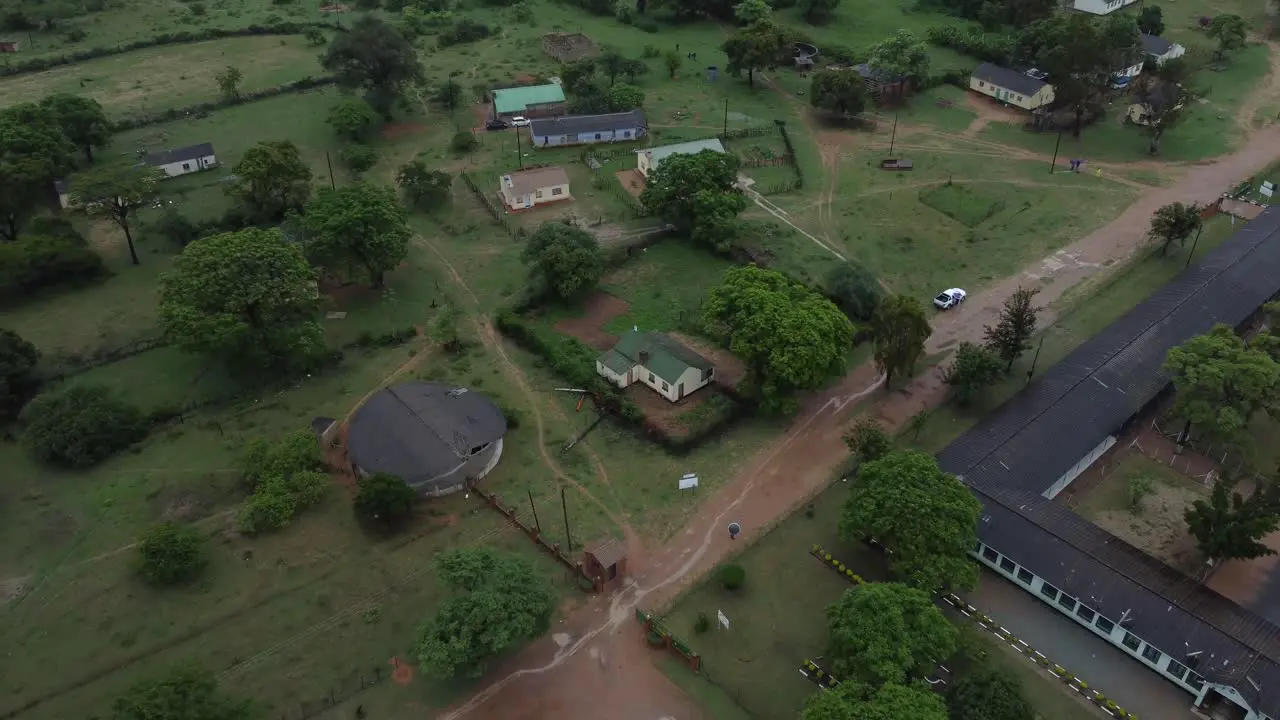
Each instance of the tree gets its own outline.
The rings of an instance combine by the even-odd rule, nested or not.
[[[140,572],[147,581],[157,585],[176,585],[189,582],[198,577],[208,564],[207,538],[191,526],[172,522],[166,522],[150,527],[138,542],[139,566]]]
[[[164,676],[135,684],[113,703],[111,720],[245,720],[250,720],[258,715],[249,701],[231,696],[220,691],[213,674],[193,666],[183,665],[168,671]]]
[[[416,158],[400,168],[396,181],[402,192],[406,201],[413,207],[419,210],[429,211],[443,205],[449,198],[453,178],[445,172],[428,170],[424,162]]]
[[[311,193],[312,170],[302,159],[298,149],[290,140],[260,142],[248,149],[233,169],[235,180],[228,188],[227,193],[244,201],[256,216],[265,220],[281,220],[288,210],[300,210]]]
[[[358,177],[376,165],[378,160],[378,152],[371,147],[360,144],[352,144],[343,148],[340,153],[340,158],[347,167],[353,177]]]
[[[71,156],[75,149],[66,137],[50,112],[31,104],[10,107],[0,112],[0,188],[5,189],[0,194],[0,240],[15,241],[23,225],[44,205],[52,183],[72,168]]]
[[[803,14],[806,21],[812,24],[822,24],[828,22],[835,17],[836,10],[841,0],[801,0],[801,5]]]
[[[546,631],[555,602],[555,596],[544,576],[524,557],[487,548],[468,548],[449,551],[436,557],[441,582],[454,593],[423,626],[415,649],[423,670],[439,676],[476,678],[483,674],[490,659],[517,643],[537,636]]]
[[[718,573],[720,583],[726,590],[735,591],[742,587],[745,582],[746,573],[744,568],[740,565],[735,563],[720,566]]]
[[[1245,45],[1247,33],[1247,23],[1241,16],[1233,14],[1223,14],[1215,16],[1208,30],[1208,35],[1218,41],[1218,45],[1215,51],[1215,56],[1221,60],[1230,51],[1241,48]]]
[[[791,391],[818,388],[829,378],[843,373],[846,354],[852,340],[852,326],[847,317],[826,298],[780,273],[751,265],[726,270],[721,284],[712,289],[703,305],[703,318],[711,330],[727,339],[730,351],[747,364],[751,388],[774,410],[783,407],[784,399]]]
[[[890,566],[896,576],[913,586],[931,592],[942,590],[972,587],[977,579],[977,569],[968,554],[977,544],[976,529],[982,506],[971,492],[956,478],[941,471],[933,457],[914,451],[896,451],[861,466],[840,519],[841,537],[859,541],[873,537],[891,550]]]
[[[0,328],[0,423],[8,420],[20,409],[39,385],[36,369],[41,354],[34,345],[11,330]]]
[[[1247,500],[1234,490],[1236,479],[1220,475],[1215,482],[1208,500],[1198,498],[1183,516],[1202,553],[1213,562],[1226,559],[1251,559],[1276,554],[1276,551],[1260,541],[1280,528],[1280,484],[1274,479],[1264,481]]]
[[[810,87],[810,105],[815,108],[844,116],[854,115],[863,111],[868,104],[868,94],[863,80],[857,73],[846,70],[822,69],[813,74]]]
[[[350,276],[350,266],[358,266],[363,270],[366,278],[376,289],[383,286],[385,273],[397,267],[406,257],[411,234],[404,209],[398,202],[393,189],[362,182],[358,182],[335,189],[322,188],[308,208],[303,220],[307,235],[304,252],[312,264],[334,274],[346,271]]]
[[[1036,330],[1038,309],[1031,304],[1040,289],[1019,287],[1004,303],[998,323],[994,327],[985,325],[984,334],[986,347],[996,354],[1005,363],[1004,372],[1009,372],[1014,362],[1027,350],[1031,347],[1030,341]]]
[[[353,509],[358,518],[364,521],[377,524],[385,528],[396,527],[411,517],[417,494],[404,480],[397,476],[387,473],[378,473],[359,479],[357,492],[353,502]]]
[[[91,98],[62,93],[46,96],[40,103],[40,107],[49,113],[67,140],[83,151],[87,162],[93,163],[93,149],[107,147],[110,143],[111,125],[101,105]]]
[[[608,103],[610,112],[624,112],[637,109],[643,106],[645,99],[644,92],[638,87],[624,82],[611,87],[608,93]]]
[[[736,76],[745,70],[748,75],[749,86],[754,86],[754,71],[775,67],[790,51],[792,44],[786,32],[771,21],[763,20],[736,31],[722,44],[722,49],[728,58],[727,71]]]
[[[603,258],[595,236],[586,231],[562,222],[553,222],[542,223],[530,237],[522,254],[525,263],[529,265],[534,287],[539,291],[551,293],[564,301],[582,296],[594,289],[604,270]]]
[[[868,322],[872,320],[883,296],[883,291],[875,277],[863,266],[855,262],[837,264],[827,276],[825,285],[828,294],[842,311],[852,319],[861,322]]]
[[[1229,326],[1218,324],[1210,333],[1192,338],[1182,345],[1169,350],[1163,369],[1171,375],[1176,392],[1172,414],[1210,438],[1231,442],[1245,432],[1252,417],[1258,410],[1275,408],[1280,380],[1280,364],[1262,347],[1249,347]]]
[[[459,131],[453,135],[450,145],[453,150],[458,153],[468,153],[478,148],[481,144],[472,132],[464,131]]]
[[[918,684],[909,685],[887,684],[875,688],[858,682],[843,682],[834,688],[813,694],[807,702],[801,716],[801,720],[948,720],[946,707],[942,699],[929,689]]]
[[[917,83],[927,78],[930,61],[927,45],[909,30],[903,29],[871,47],[868,64],[876,69],[905,77]]]
[[[1164,32],[1165,26],[1163,18],[1162,8],[1154,5],[1149,6],[1144,4],[1138,14],[1137,23],[1140,32],[1148,35],[1159,36]]]
[[[663,55],[664,64],[670,79],[674,79],[683,62],[683,56],[678,52],[674,50],[668,50]]]
[[[1110,91],[1111,78],[1116,68],[1129,64],[1127,60],[1140,52],[1137,26],[1133,17],[1125,14],[1110,15],[1098,20],[1086,14],[1066,14],[1058,13],[1038,22],[1020,37],[1020,41],[1031,44],[1023,53],[1037,47],[1035,55],[1037,66],[1049,72],[1049,79],[1055,88],[1055,97],[1075,112],[1073,136],[1079,137],[1085,113],[1098,104],[1103,96]]]
[[[871,331],[874,348],[874,357],[878,368],[885,376],[886,388],[891,386],[894,375],[911,373],[917,360],[924,353],[924,343],[932,332],[922,304],[912,296],[894,295],[882,301],[877,309],[871,324]]]
[[[314,27],[309,27],[304,33],[304,37],[310,45],[316,46],[323,45],[326,41],[326,37],[324,33],[320,28]]]
[[[617,51],[611,49],[606,51],[588,65],[582,65],[578,71],[581,77],[581,69],[588,67],[602,72],[608,79],[610,88],[614,87],[617,77],[625,76],[633,81],[637,76],[648,72],[648,66],[641,61],[627,58]]]
[[[772,7],[764,0],[744,0],[733,6],[734,20],[741,25],[750,25],[759,21],[772,19]]]
[[[984,667],[974,672],[963,674],[949,686],[946,698],[946,702],[950,720],[1024,720],[1035,717],[1036,713],[1024,695],[1021,685],[1017,679],[992,667]]]
[[[334,106],[329,113],[327,122],[340,137],[355,141],[359,141],[366,137],[376,118],[373,108],[365,101],[358,99],[348,99]]]
[[[431,99],[434,103],[451,111],[462,101],[463,89],[454,79],[452,74],[446,78],[445,82],[439,84],[432,94]]]
[[[160,324],[166,336],[182,349],[216,355],[243,366],[280,371],[306,366],[324,351],[323,333],[316,319],[317,295],[314,273],[298,245],[285,241],[278,230],[248,229],[211,236],[192,243],[178,256],[171,271],[162,276],[160,291]]]
[[[221,92],[225,98],[232,99],[237,99],[240,95],[239,86],[243,79],[243,74],[236,66],[227,66],[223,71],[217,74],[215,78]]]
[[[354,22],[349,30],[335,35],[321,60],[322,66],[334,74],[344,87],[364,89],[369,104],[389,121],[394,100],[400,97],[406,87],[424,82],[424,76],[413,44],[391,25],[369,14]]]
[[[1195,204],[1186,205],[1180,202],[1176,202],[1160,207],[1153,215],[1148,233],[1150,238],[1160,243],[1161,255],[1166,255],[1170,246],[1176,243],[1181,246],[1188,237],[1202,225],[1201,208]]]
[[[139,410],[99,385],[74,385],[68,388],[39,396],[23,409],[20,418],[25,424],[23,440],[31,453],[42,462],[71,468],[83,468],[91,466],[145,437],[148,424]]]
[[[958,348],[951,365],[943,372],[943,380],[951,386],[950,394],[960,406],[967,406],[984,390],[998,381],[1005,371],[1002,359],[991,349],[964,341]]]
[[[844,434],[843,439],[860,465],[880,459],[889,453],[892,449],[893,441],[878,422],[866,416],[858,418],[848,432]]]
[[[1174,128],[1182,117],[1185,107],[1194,100],[1195,94],[1187,87],[1166,81],[1161,87],[1161,92],[1148,98],[1146,104],[1150,111],[1145,129],[1150,138],[1148,150],[1153,155],[1160,153],[1162,139],[1165,133]],[[1181,62],[1181,57],[1173,59]],[[1172,59],[1166,65],[1173,63]],[[1180,63],[1177,67],[1183,67]]]
[[[695,241],[721,251],[728,249],[734,231],[736,216],[746,208],[747,201],[736,185],[740,162],[735,155],[706,150],[695,154],[680,154],[668,156],[651,172],[640,197],[641,202],[650,213],[660,216]]]
[[[165,176],[161,169],[144,166],[112,165],[97,168],[78,176],[71,192],[71,202],[86,213],[105,215],[124,232],[133,265],[140,264],[132,231],[132,222],[136,217],[138,210],[151,204],[155,200],[157,183]]]
[[[831,673],[845,682],[860,682],[878,686],[886,683],[898,684],[928,676],[938,663],[949,657],[956,648],[958,632],[937,607],[927,592],[897,583],[868,583],[847,589],[838,601],[829,606],[826,611],[830,632],[827,657],[832,661]]]

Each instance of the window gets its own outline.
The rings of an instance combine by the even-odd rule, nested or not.
[[[601,133],[595,133],[594,138],[595,140],[599,140],[603,138],[602,137]]]
[[[1064,593],[1058,598],[1058,604],[1062,607],[1069,611],[1072,611],[1077,603],[1076,599],[1072,598]]]
[[[1027,569],[1019,568],[1017,572],[1017,579],[1021,582],[1028,585],[1032,583],[1034,576]]]
[[[1024,100],[1023,96],[1019,95],[1017,96],[1016,97],[1017,101],[1019,101],[1020,102]]]
[[[1162,653],[1148,643],[1142,650],[1141,654],[1143,658],[1154,664],[1159,662],[1162,656]]]
[[[986,559],[992,562],[996,562],[999,557],[998,553],[988,546],[983,548],[982,552],[982,556]]]
[[[185,170],[191,170],[190,163],[184,163],[182,164],[182,168],[185,172]]]
[[[557,196],[563,194],[563,187],[556,187],[551,190],[552,196]]]
[[[1015,572],[1016,567],[1015,563],[1007,557],[1002,557],[1000,560],[1000,568],[1006,572],[1011,573]]]
[[[1053,586],[1046,582],[1041,585],[1040,592],[1043,596],[1051,600],[1055,600],[1059,594],[1059,591]]]
[[[1110,635],[1114,629],[1114,623],[1104,616],[1099,615],[1094,624],[1099,629],[1105,634]]]
[[[535,191],[535,198],[542,198],[543,196],[543,191],[540,189]]]
[[[661,383],[663,391],[668,391],[669,387],[667,382],[664,381]]]
[[[1198,692],[1204,686],[1204,679],[1192,671],[1186,680],[1186,683]]]
[[[656,382],[655,377],[653,373],[649,373],[648,376],[648,382],[652,384],[652,383]]]
[[[627,138],[631,137],[631,131],[629,130],[623,130],[622,133],[623,137]]]
[[[1122,641],[1124,646],[1136,651],[1140,646],[1142,641],[1135,635],[1130,632],[1125,631]]]
[[[1182,680],[1188,671],[1187,667],[1179,662],[1171,658],[1168,666],[1166,672],[1175,679]]]
[[[981,81],[979,81],[978,84],[979,87],[985,87],[985,82]]]
[[[1096,616],[1096,612],[1087,606],[1080,604],[1076,610],[1076,615],[1087,623],[1091,623]]]

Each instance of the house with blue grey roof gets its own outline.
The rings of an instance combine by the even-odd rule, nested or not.
[[[725,148],[718,138],[705,139],[663,146],[653,147],[636,151],[638,160],[637,169],[647,178],[652,171],[666,158],[678,154],[696,154],[703,151],[711,151],[725,154]]]

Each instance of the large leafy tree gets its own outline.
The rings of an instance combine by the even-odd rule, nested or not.
[[[0,422],[8,420],[29,398],[39,384],[36,369],[41,354],[34,345],[11,330],[0,328]]]
[[[1058,13],[1035,24],[1022,39],[1035,37],[1033,45],[1037,47],[1036,64],[1048,72],[1055,89],[1055,97],[1075,112],[1073,135],[1079,137],[1085,113],[1098,104],[1110,88],[1112,74],[1119,68],[1125,67],[1140,53],[1137,25],[1132,15],[1118,13],[1098,19],[1083,13]]]
[[[157,585],[177,585],[189,582],[199,576],[208,564],[207,537],[192,526],[171,522],[166,522],[150,527],[138,542],[139,570],[146,580]]]
[[[786,395],[795,390],[815,388],[844,371],[846,353],[852,338],[852,327],[847,317],[826,298],[779,273],[752,265],[727,270],[720,285],[712,289],[703,305],[703,317],[710,328],[727,338],[730,350],[747,364],[753,388],[769,406],[780,408]]]
[[[991,667],[983,667],[971,673],[964,674],[952,683],[946,695],[946,702],[950,720],[1026,720],[1037,715],[1023,693],[1022,688],[1017,678]]]
[[[639,108],[644,105],[645,97],[643,89],[631,84],[621,83],[611,87],[608,92],[608,107],[611,112],[624,112]]]
[[[826,278],[826,289],[831,298],[851,319],[861,322],[870,322],[874,316],[883,296],[883,291],[874,275],[863,266],[857,263],[842,263],[833,268]]]
[[[146,434],[147,423],[139,410],[100,385],[76,385],[59,391],[42,394],[25,407],[20,416],[24,423],[23,440],[30,452],[41,461],[70,468],[82,468],[92,466],[141,439]]]
[[[871,418],[864,416],[859,418],[843,436],[844,441],[859,464],[875,461],[887,455],[893,448],[893,441],[880,424]]]
[[[234,66],[228,66],[214,77],[222,95],[229,100],[234,100],[240,97],[240,84],[243,79],[243,74],[241,70]]]
[[[948,720],[947,708],[941,697],[922,684],[901,685],[890,683],[875,688],[858,682],[843,682],[834,689],[813,694],[806,704],[800,720]]]
[[[360,141],[367,135],[376,118],[373,108],[365,101],[353,98],[344,101],[331,108],[326,121],[340,137],[355,141]]]
[[[453,592],[421,629],[416,651],[421,667],[436,676],[476,678],[482,675],[491,659],[517,643],[537,636],[547,629],[554,606],[554,595],[545,577],[524,557],[487,548],[457,549],[436,557],[441,582]]]
[[[1233,14],[1222,14],[1214,17],[1207,34],[1217,40],[1218,44],[1214,54],[1220,59],[1225,57],[1228,52],[1245,46],[1248,27],[1246,22],[1241,16]]]
[[[1209,334],[1195,337],[1169,351],[1163,368],[1172,376],[1176,392],[1173,414],[1212,439],[1232,441],[1244,432],[1256,411],[1275,407],[1280,386],[1280,366],[1268,351],[1269,343],[1255,339],[1254,346],[1247,345],[1228,325],[1216,325]]]
[[[1165,26],[1163,18],[1162,8],[1155,5],[1148,6],[1144,4],[1138,14],[1137,22],[1140,32],[1145,34],[1159,36],[1164,32]]]
[[[1030,340],[1036,330],[1038,309],[1032,303],[1039,289],[1019,287],[1005,302],[1002,308],[999,320],[995,326],[985,326],[984,331],[986,346],[998,355],[1005,364],[1004,372],[1008,372],[1014,363],[1030,346]]]
[[[788,56],[792,45],[788,34],[772,21],[763,20],[736,31],[723,43],[722,48],[728,59],[727,71],[738,76],[744,71],[748,74],[749,87],[754,85],[754,73],[759,70],[775,67]]]
[[[71,156],[75,149],[51,113],[33,104],[13,106],[0,112],[0,219],[0,239],[10,241],[16,240],[22,227],[45,203],[50,196],[52,183],[72,168]]]
[[[249,720],[258,716],[249,700],[234,697],[219,690],[213,674],[191,666],[179,666],[163,676],[136,684],[114,701],[110,720],[226,720]]]
[[[762,20],[768,20],[772,18],[772,7],[764,0],[743,0],[733,7],[734,20],[740,25],[749,25]]]
[[[1161,254],[1167,254],[1169,247],[1175,244],[1180,245],[1202,226],[1201,209],[1198,205],[1176,202],[1158,208],[1152,217],[1147,236],[1160,244]]]
[[[886,683],[899,684],[929,676],[937,664],[951,656],[957,645],[958,630],[941,612],[927,592],[897,583],[868,583],[851,587],[826,611],[830,632],[827,657],[832,661],[832,674],[844,681],[862,682],[878,686]]]
[[[311,192],[312,171],[302,158],[298,149],[290,140],[261,142],[248,149],[233,169],[235,180],[228,188],[227,193],[243,201],[258,218],[277,222],[290,210],[301,209]]]
[[[661,216],[695,241],[720,250],[727,249],[732,238],[737,215],[746,208],[747,200],[736,186],[739,161],[735,155],[705,150],[695,154],[678,154],[667,157],[651,173],[640,196],[641,202],[649,212]]]
[[[152,203],[156,196],[156,187],[164,175],[163,171],[152,167],[123,165],[109,165],[96,168],[78,176],[71,190],[71,200],[73,204],[91,214],[105,215],[124,232],[133,265],[140,264],[133,235],[132,226],[138,210]]]
[[[1195,98],[1195,93],[1189,88],[1177,82],[1165,82],[1161,87],[1162,92],[1157,96],[1150,96],[1147,101],[1150,111],[1145,129],[1149,137],[1148,151],[1154,155],[1160,152],[1162,139],[1166,133],[1174,128],[1182,118],[1185,109]],[[1185,67],[1180,57],[1164,63],[1173,66],[1168,72]],[[1166,70],[1162,66],[1161,71]]]
[[[857,73],[845,70],[822,69],[813,74],[810,86],[810,105],[815,108],[843,116],[854,115],[864,110],[868,101],[868,95],[864,81]]]
[[[554,294],[558,298],[567,300],[579,297],[595,288],[604,268],[603,258],[596,238],[589,232],[562,222],[545,222],[537,228],[530,237],[522,254],[524,260],[529,266],[534,285],[537,290]]]
[[[901,29],[889,37],[871,47],[868,64],[875,69],[903,76],[915,82],[919,82],[927,77],[930,61],[928,47],[922,40],[909,30]]]
[[[1221,476],[1215,481],[1209,499],[1197,499],[1184,515],[1188,528],[1202,553],[1211,560],[1236,559],[1249,559],[1276,554],[1275,550],[1260,541],[1280,528],[1280,484],[1274,479],[1264,481],[1248,499],[1235,491],[1236,480]]]
[[[407,203],[415,209],[426,211],[434,209],[442,205],[448,200],[453,178],[446,172],[429,170],[421,159],[414,159],[400,168],[396,180]]]
[[[352,267],[359,267],[368,281],[375,287],[383,287],[385,273],[397,267],[407,254],[408,241],[412,234],[408,226],[406,214],[392,188],[358,182],[335,189],[323,188],[308,206],[303,222],[306,231],[305,252],[311,263],[337,275]]]
[[[111,125],[101,105],[91,98],[63,93],[46,96],[40,103],[40,107],[49,112],[67,140],[83,151],[87,162],[93,163],[93,148],[105,148],[110,143]]]
[[[924,352],[924,343],[932,332],[923,304],[911,296],[894,295],[883,300],[877,309],[871,323],[875,362],[886,378],[886,387],[890,386],[895,375],[912,373],[917,360]]]
[[[314,273],[297,245],[286,242],[278,230],[249,229],[207,237],[189,244],[175,261],[173,270],[161,277],[160,314],[164,334],[184,349],[216,355],[231,361],[270,370],[282,370],[304,365],[324,350],[323,333],[316,319],[317,295]]]
[[[808,22],[812,24],[822,24],[831,21],[835,16],[837,7],[839,6],[840,0],[801,0],[800,4],[804,18]]]
[[[347,87],[363,89],[368,103],[389,121],[393,104],[409,86],[424,83],[424,76],[414,45],[393,26],[368,14],[355,22],[349,30],[335,35],[321,61],[323,67],[336,75],[340,83]]]
[[[950,387],[951,396],[960,406],[967,406],[985,390],[999,380],[1005,372],[1002,359],[989,348],[966,342],[960,345],[955,354],[951,364],[944,372],[943,377]]]
[[[840,519],[841,537],[858,541],[873,538],[891,549],[890,564],[896,576],[910,584],[928,591],[970,588],[977,582],[977,569],[968,554],[977,544],[977,525],[982,505],[957,478],[942,471],[933,457],[916,451],[897,451],[861,466]]]
[[[401,477],[386,473],[379,473],[359,479],[357,492],[353,502],[353,509],[358,518],[387,529],[392,529],[400,525],[411,517],[417,494]]]

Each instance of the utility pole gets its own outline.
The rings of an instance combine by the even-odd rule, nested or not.
[[[562,506],[564,516],[567,545],[567,553],[572,552],[572,541],[568,517],[567,510],[567,502],[565,496],[565,488],[562,484],[561,490]]]
[[[541,534],[540,523],[536,511],[536,507],[532,495],[531,490],[527,490],[528,496],[530,501],[532,514],[535,521],[535,527],[540,537]]]
[[[1046,336],[1042,335],[1035,354],[1033,357],[1033,361],[1031,367],[1027,372],[1026,377],[1026,385],[1029,385],[1033,377],[1038,358],[1042,349],[1045,338]]]
[[[517,141],[517,152],[519,164],[519,169],[523,170],[523,156],[521,142],[521,128],[515,127],[514,129]]]
[[[1202,221],[1197,230],[1196,235],[1186,261],[1183,268],[1186,269],[1189,265],[1194,256],[1195,250],[1201,233],[1203,228],[1203,223]]]
[[[1056,166],[1056,159],[1058,155],[1063,131],[1059,130],[1053,156],[1049,170],[1050,174],[1053,174]]]
[[[896,129],[898,125],[899,113],[895,111],[895,118],[891,136],[891,143],[889,153],[890,158],[892,158],[896,141]]]
[[[330,157],[330,153],[326,150],[326,161],[328,168],[329,175],[331,183],[331,188],[336,190],[336,186]]]
[[[728,112],[729,102],[727,98],[725,99],[724,108],[723,131],[723,137],[727,140],[727,132]]]

